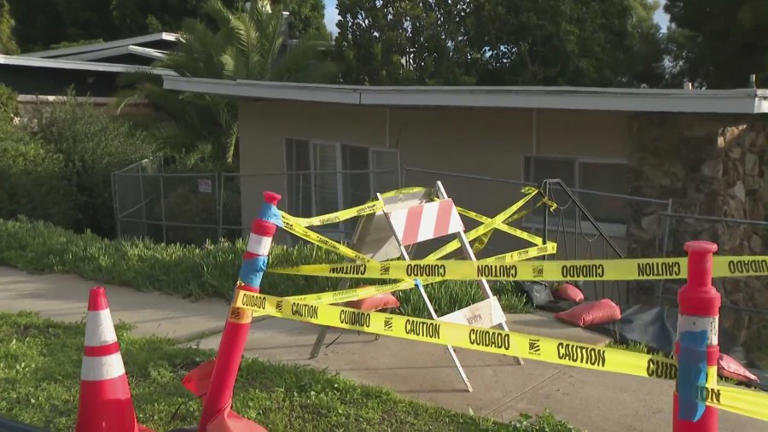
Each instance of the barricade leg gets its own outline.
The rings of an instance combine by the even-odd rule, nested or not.
[[[688,253],[688,281],[678,292],[679,315],[675,353],[678,363],[678,374],[676,390],[673,397],[673,432],[714,432],[718,430],[719,412],[717,408],[705,405],[709,392],[707,388],[717,386],[717,361],[719,354],[718,342],[720,295],[712,285],[712,263],[713,253],[717,251],[717,244],[704,241],[694,241],[685,243],[685,249]]]
[[[238,295],[236,290],[222,336],[216,358],[207,395],[203,398],[203,408],[198,431],[267,431],[263,427],[240,417],[231,411],[233,390],[250,327],[252,311],[234,306]],[[267,258],[276,228],[275,222],[279,223],[279,215],[275,220],[276,206],[281,196],[270,192],[264,192],[265,203],[258,218],[253,222],[246,252],[244,254],[237,289],[258,293],[260,282],[267,265]]]

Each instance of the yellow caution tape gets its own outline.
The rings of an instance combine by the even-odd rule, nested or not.
[[[287,231],[307,241],[340,254],[345,257],[365,262],[374,261],[366,256],[348,247],[330,239],[307,228],[296,222],[292,216],[286,213],[281,211],[281,215],[283,223],[283,228]]]
[[[709,405],[715,406],[731,412],[750,417],[768,421],[768,394],[761,392],[726,386],[717,386],[713,388],[700,389],[700,398]]]
[[[393,292],[413,288],[414,286],[413,280],[409,279],[394,283],[341,290],[286,297],[294,301],[316,304],[327,304],[345,302],[370,297],[379,294]],[[557,252],[557,244],[550,243],[545,246],[537,246],[516,251],[490,258],[487,260],[507,260],[511,262]],[[446,279],[438,277],[419,278],[423,286]],[[279,273],[296,274],[290,269],[297,269],[305,266],[292,267],[294,268],[272,269],[268,271]],[[373,266],[386,263],[371,262]],[[340,265],[353,265],[355,264],[338,264]],[[300,273],[302,274],[313,275],[310,273]],[[397,261],[403,263],[405,261]]]
[[[331,213],[308,218],[291,217],[295,224],[297,224],[305,227],[330,224],[340,222],[348,219],[373,213],[383,210],[383,203],[380,201],[372,201],[365,204]]]
[[[327,214],[306,218],[291,216],[293,223],[304,227],[331,224],[336,223],[356,217],[372,214],[383,210],[383,203],[379,200],[376,200],[354,207]],[[408,187],[386,192],[381,197],[388,197],[403,194],[407,194],[426,191],[426,188],[420,187]]]
[[[556,245],[549,243],[543,245],[473,262],[456,260],[423,260],[328,264],[318,264],[272,269],[272,272],[331,277],[354,278],[408,278],[435,277],[452,280],[472,280],[480,278],[491,280],[519,280],[566,281],[687,279],[687,258],[648,258],[592,260],[534,261],[517,262],[524,259],[552,253]],[[715,256],[713,260],[713,277],[768,276],[768,256]]]
[[[465,234],[467,241],[471,241],[489,231],[503,224],[506,219],[513,215],[527,202],[540,192],[538,189],[525,187],[522,192],[527,194],[520,200],[485,223],[471,230]],[[426,258],[433,259],[444,255],[462,246],[459,240],[455,239],[435,251]]]
[[[513,222],[518,220],[524,217],[543,204],[547,204],[552,212],[557,207],[555,203],[545,198],[542,199],[531,208],[514,214],[495,227],[497,229],[531,242],[537,245],[542,245],[544,242],[542,238],[533,234],[521,230],[514,227],[508,226]],[[485,247],[491,236],[494,231],[489,231],[477,238],[472,247],[474,252],[477,253]],[[482,223],[489,223],[491,219],[472,211],[457,207],[459,213]]]
[[[455,260],[420,260],[406,261],[400,260],[381,262],[368,261],[364,262],[329,264],[314,264],[282,268],[274,268],[269,271],[277,273],[347,278],[383,278],[387,279],[396,278],[432,278],[469,280],[480,279],[504,280],[517,279],[517,262],[523,260],[544,255],[556,253],[557,245],[553,243],[528,248],[477,261]]]
[[[594,370],[670,380],[676,380],[678,371],[676,361],[663,356],[642,354],[624,350],[526,334],[378,312],[365,312],[355,309],[337,306],[305,303],[293,300],[238,290],[235,306],[251,310],[258,313],[320,325],[347,329],[417,341],[464,348],[478,351],[505,355]],[[700,391],[702,400],[711,405],[740,414],[768,421],[768,412],[765,408],[768,401],[768,395],[752,391],[709,385]]]

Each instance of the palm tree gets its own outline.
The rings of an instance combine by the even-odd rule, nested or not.
[[[182,41],[178,49],[153,65],[171,69],[183,76],[228,79],[316,82],[333,82],[337,74],[336,66],[326,57],[325,50],[330,45],[326,35],[310,35],[290,47],[284,42],[285,17],[281,11],[271,9],[269,1],[239,2],[230,10],[219,0],[209,0],[204,6],[204,14],[212,23],[206,23],[192,19],[183,20],[181,33]],[[138,94],[153,103],[169,120],[155,128],[171,152],[196,162],[202,161],[233,163],[237,140],[237,114],[235,101],[216,95],[170,92],[162,89],[159,78],[143,76],[138,80],[134,77],[123,82],[137,84]]]

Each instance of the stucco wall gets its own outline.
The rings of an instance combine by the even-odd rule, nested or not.
[[[292,102],[263,101],[240,103],[240,148],[241,172],[245,174],[273,173],[285,171],[284,140],[288,137],[333,141],[356,145],[389,147],[399,149],[401,163],[407,166],[445,171],[468,173],[517,180],[522,178],[523,156],[533,154],[588,157],[602,159],[626,159],[629,147],[627,123],[628,114],[619,112],[539,110],[534,114],[533,110],[501,109],[401,109],[374,107]],[[519,198],[519,185],[494,183],[406,172],[406,184],[430,185],[436,177],[441,179],[451,195],[464,206],[488,213],[500,210]],[[248,221],[257,213],[262,189],[269,189],[285,193],[285,182],[282,176],[243,178],[243,220]]]

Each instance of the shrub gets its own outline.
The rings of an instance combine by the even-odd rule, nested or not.
[[[28,270],[52,272],[75,273],[89,279],[147,290],[153,290],[195,298],[210,297],[231,298],[241,262],[241,256],[245,246],[242,240],[231,242],[224,240],[202,246],[171,244],[157,244],[145,239],[107,240],[91,233],[79,234],[43,222],[32,222],[23,219],[16,221],[0,221],[0,263]],[[288,296],[337,290],[342,279],[280,274],[267,272],[262,282],[263,293],[277,296]],[[428,286],[427,290],[438,314],[443,315],[464,307],[483,298],[475,281],[446,281]],[[274,244],[270,254],[270,267],[281,267],[306,264],[339,262],[343,259],[336,254],[311,244],[300,244],[292,247]],[[506,312],[529,311],[519,290],[511,282],[493,281],[491,285]],[[412,289],[397,293],[401,303],[398,312],[406,315],[428,317],[427,310],[418,292]],[[380,282],[356,280],[357,286]]]
[[[0,218],[9,218],[20,214],[65,226],[70,226],[74,218],[73,206],[75,199],[74,187],[67,181],[66,171],[62,158],[58,155],[50,155],[39,141],[25,131],[0,120]]]
[[[71,94],[64,103],[39,109],[36,114],[36,134],[51,154],[57,154],[61,156],[69,178],[77,189],[77,198],[73,206],[77,213],[71,228],[79,232],[89,229],[95,233],[104,236],[112,236],[114,232],[114,215],[111,188],[111,176],[112,172],[151,155],[153,151],[153,145],[147,134],[135,128],[120,118],[112,116],[96,109],[88,102],[77,101]]]
[[[18,115],[18,94],[4,84],[0,83],[0,121],[3,125],[12,123],[14,118]]]

